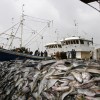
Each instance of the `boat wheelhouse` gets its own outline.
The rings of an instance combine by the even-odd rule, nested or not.
[[[61,40],[61,43],[63,52],[67,52],[72,51],[73,48],[76,52],[76,58],[81,59],[89,59],[90,57],[90,52],[92,52],[94,48],[93,47],[93,37],[91,40],[80,37],[73,36],[73,37],[66,38]]]
[[[45,45],[45,47],[48,53],[48,56],[52,56],[55,55],[56,52],[61,52],[62,50],[62,48],[61,43],[55,42],[51,42],[53,43],[49,43]]]

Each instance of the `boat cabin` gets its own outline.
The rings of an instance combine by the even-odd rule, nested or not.
[[[61,43],[63,52],[71,52],[72,50],[72,49],[76,51],[76,58],[81,59],[89,59],[91,55],[90,56],[90,52],[94,51],[93,50],[93,39],[90,40],[79,37],[73,37],[75,36],[67,38],[61,40]],[[70,57],[71,59],[71,56]]]
[[[93,56],[95,60],[100,60],[100,48],[96,48],[93,53]]]
[[[48,53],[48,56],[54,56],[56,52],[61,52],[62,50],[62,48],[61,43],[53,42],[54,43],[49,43],[45,45],[45,47]]]

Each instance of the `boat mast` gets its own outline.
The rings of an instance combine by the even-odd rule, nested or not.
[[[22,11],[21,20],[20,25],[21,23],[21,42],[20,47],[22,47],[23,41],[22,42],[23,36],[23,27],[24,15],[24,8],[23,10],[24,5],[23,3],[22,7]]]

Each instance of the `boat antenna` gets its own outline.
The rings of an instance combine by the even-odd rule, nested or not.
[[[14,18],[12,18],[12,26],[14,23]],[[14,27],[12,27],[12,30],[11,34],[12,36],[13,32]]]
[[[92,38],[92,46],[93,44],[93,36]]]
[[[57,41],[56,41],[58,44],[59,34],[58,29],[56,29],[55,32],[57,35]]]
[[[75,30],[75,34],[79,35],[78,34],[78,22],[77,24],[76,20],[74,20]]]
[[[20,47],[22,47],[22,44],[23,40],[22,42],[23,36],[23,27],[24,15],[24,3],[22,6],[22,12],[20,24],[21,24],[21,42]]]

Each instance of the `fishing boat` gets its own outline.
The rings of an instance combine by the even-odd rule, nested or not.
[[[93,43],[93,37],[92,39],[88,39],[78,36],[79,37],[75,36],[72,36],[74,37],[69,37],[61,40],[62,48],[63,52],[68,52],[66,53],[73,51],[71,50],[75,50],[76,54],[76,58],[81,59],[88,59],[91,58],[89,57],[93,55],[90,55],[93,51],[94,50]],[[70,57],[71,59],[71,54]]]
[[[88,59],[94,54],[90,54],[93,53],[94,48],[93,43],[93,37],[92,39],[88,39],[78,36],[71,36],[73,37],[68,37],[61,40],[60,39],[60,44],[59,45],[61,46],[55,46],[59,44],[55,43],[57,44],[53,43],[51,44],[49,43],[45,45],[47,46],[45,46],[47,50],[49,55],[53,55],[57,52],[63,52],[66,56],[66,58],[71,58],[71,52],[73,49],[76,53],[76,58],[79,59]]]
[[[24,59],[25,61],[25,59],[38,60],[44,60],[49,58],[47,57],[48,58],[44,57],[36,56],[29,54],[21,53],[14,51],[0,48],[0,61],[5,61],[16,60],[20,60]]]
[[[0,47],[0,61],[4,61],[17,60],[27,59],[36,60],[45,60],[52,59],[50,57],[46,57],[42,56],[33,55],[33,52],[24,47],[22,47],[11,49],[6,49],[2,47]]]
[[[55,53],[58,52],[62,52],[62,47],[61,43],[59,43],[55,41],[56,42],[49,43],[45,45],[45,47],[48,53],[48,56],[52,56],[51,57],[55,56]]]
[[[33,55],[33,52],[29,49],[21,46],[16,48],[11,49],[7,49],[2,46],[0,48],[0,61],[6,61],[15,60],[19,59],[17,60],[28,59],[35,60],[39,60],[52,59],[50,57],[46,57],[42,56]]]
[[[23,28],[24,30],[23,26],[25,26],[24,23],[25,20],[26,22],[25,17],[25,16],[27,17],[31,17],[31,21],[32,19],[32,17],[30,16],[25,15],[23,12],[24,12],[22,8],[22,11],[21,20],[16,24],[11,27],[5,31],[1,33],[0,32],[0,36],[6,34],[4,35],[10,36],[8,37],[10,38],[6,37],[6,40],[10,40],[11,39],[10,43],[8,48],[4,48],[4,43],[2,46],[0,43],[0,61],[6,61],[20,59],[20,60],[23,59],[27,59],[38,60],[51,59],[50,57],[46,57],[42,56],[33,55],[33,51],[29,50],[31,49],[26,47],[23,45],[23,37],[24,39],[23,34]],[[16,38],[20,39],[19,47],[15,47],[16,45],[17,43],[18,45],[18,40],[15,44],[14,42],[13,44],[14,40]],[[36,18],[42,21],[42,23],[46,23],[44,22],[46,21],[48,28],[49,26],[49,21],[42,19]],[[17,34],[20,30],[20,38],[17,36],[16,37],[16,32]],[[39,30],[41,31],[34,36],[36,37],[37,35],[41,35],[39,34],[46,26],[41,30]],[[6,33],[8,31],[10,30],[12,31],[8,33],[12,33],[10,35]],[[31,40],[27,39],[26,41],[29,43]],[[30,38],[32,39],[32,37],[33,33],[32,33]],[[14,28],[16,28],[15,33],[14,32]],[[12,48],[12,44],[15,46]],[[27,37],[28,36],[29,38],[29,35],[25,36]],[[16,27],[17,25],[17,29]]]

